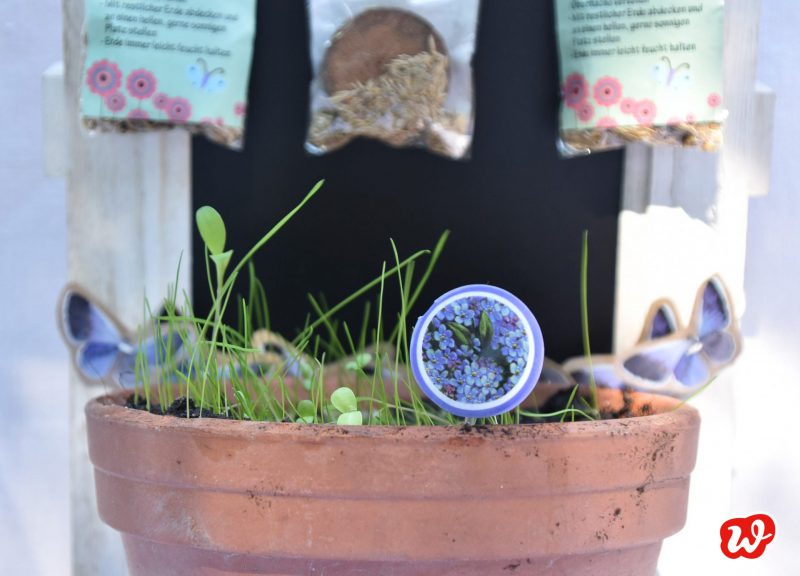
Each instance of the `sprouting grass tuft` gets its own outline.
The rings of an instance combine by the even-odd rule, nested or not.
[[[145,302],[145,312],[157,341],[154,352],[145,350],[142,344],[136,359],[137,398],[143,398],[149,410],[165,412],[175,400],[183,396],[187,418],[199,408],[200,417],[211,414],[234,419],[308,424],[373,425],[461,425],[463,421],[428,402],[418,390],[409,363],[409,318],[415,318],[414,309],[445,247],[450,232],[444,231],[432,251],[421,250],[403,259],[395,242],[390,240],[391,260],[382,262],[379,274],[339,302],[330,306],[323,296],[308,296],[310,310],[302,330],[289,342],[279,338],[266,349],[255,336],[270,328],[267,292],[257,276],[251,259],[322,189],[321,180],[290,213],[277,222],[237,263],[234,252],[226,249],[227,233],[223,217],[209,206],[198,210],[196,221],[204,246],[208,288],[212,298],[211,309],[206,317],[197,317],[186,293],[178,306],[177,279],[162,313],[155,314]],[[390,320],[384,312],[386,282],[396,282],[399,289],[399,314]],[[519,424],[522,418],[551,418],[517,409],[497,417],[479,421],[483,424]],[[358,304],[363,308],[363,319],[355,332],[336,317],[343,308]],[[233,294],[239,275],[247,270],[247,295]],[[222,321],[230,304],[236,308],[237,327],[229,326]],[[570,407],[555,416],[581,415],[588,418],[587,413]],[[584,318],[584,333],[588,336],[588,326]]]

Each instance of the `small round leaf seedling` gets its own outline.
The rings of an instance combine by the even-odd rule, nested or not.
[[[495,416],[514,409],[530,395],[540,375],[544,358],[542,333],[534,316],[524,303],[507,291],[487,285],[472,285],[456,289],[440,297],[417,322],[411,339],[411,364],[416,380],[429,399],[448,412],[467,418],[482,418]]]
[[[297,406],[297,416],[298,414],[297,422],[310,424],[314,423],[316,416],[316,409],[312,401],[306,399],[299,402]]]
[[[340,415],[336,423],[341,426],[359,426],[363,424],[363,417],[360,411],[355,411],[346,413]]]
[[[361,425],[364,421],[361,413],[357,407],[357,399],[354,393],[351,389],[342,386],[332,393],[331,398],[331,403],[341,414],[337,421],[337,425]]]

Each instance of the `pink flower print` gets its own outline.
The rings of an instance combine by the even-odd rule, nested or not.
[[[720,105],[722,101],[722,97],[717,93],[712,93],[708,95],[707,101],[708,105],[712,108],[716,108]]]
[[[640,125],[649,126],[653,124],[657,111],[655,103],[650,100],[642,100],[637,103],[633,114],[637,121]]]
[[[156,90],[157,86],[157,82],[155,76],[150,72],[144,69],[138,69],[130,73],[127,78],[127,89],[129,94],[134,98],[140,100],[144,100],[150,98]]]
[[[177,97],[171,100],[166,110],[167,115],[170,120],[176,123],[186,123],[191,118],[192,110],[191,104],[186,98]]]
[[[594,107],[588,102],[583,102],[576,110],[577,117],[583,122],[588,122],[594,117],[595,111]]]
[[[117,64],[106,59],[95,62],[87,72],[86,82],[91,92],[102,97],[104,97],[114,92],[121,86],[122,78],[122,74]]]
[[[148,112],[139,108],[138,109],[134,109],[130,111],[128,115],[128,119],[135,120],[147,120],[151,117]]]
[[[634,114],[636,107],[637,103],[635,99],[631,98],[623,98],[620,104],[621,111],[625,114]]]
[[[599,119],[597,123],[597,127],[605,129],[616,128],[618,125],[617,121],[614,118],[609,116],[606,116]]]
[[[563,96],[565,104],[570,108],[576,109],[588,98],[589,86],[584,76],[578,73],[574,73],[568,76],[563,87]]]
[[[686,120],[688,123],[692,123],[696,122],[696,115],[691,113],[690,113],[686,115]]]
[[[606,107],[610,107],[618,103],[622,97],[622,84],[614,77],[606,76],[599,79],[594,86],[594,97],[596,102],[600,105]]]
[[[153,96],[152,102],[155,108],[162,111],[166,111],[168,109],[171,99],[167,94],[163,93],[158,93]]]
[[[115,92],[105,97],[105,104],[109,110],[115,113],[122,111],[126,105],[126,98],[121,92]]]
[[[234,112],[237,117],[241,117],[245,116],[246,112],[247,106],[245,102],[237,102],[234,107]]]

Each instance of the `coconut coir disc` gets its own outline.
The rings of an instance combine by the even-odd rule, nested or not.
[[[325,89],[330,94],[350,89],[357,83],[362,83],[379,76],[384,72],[388,63],[402,55],[412,56],[430,50],[429,42],[432,37],[438,52],[447,54],[444,41],[430,23],[415,14],[404,10],[379,8],[365,11],[346,23],[333,37],[322,66],[322,78]]]

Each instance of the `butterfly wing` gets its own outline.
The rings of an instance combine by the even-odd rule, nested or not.
[[[119,323],[84,291],[76,286],[70,285],[64,290],[61,301],[59,317],[59,327],[66,342],[73,351],[73,361],[80,376],[89,383],[99,382],[113,375],[113,370],[120,357],[120,350],[126,341],[124,331]]]
[[[701,339],[712,333],[725,330],[731,325],[733,320],[730,303],[726,292],[718,278],[714,277],[704,283],[700,290],[695,306],[694,319],[697,334]]]
[[[175,359],[182,353],[184,341],[180,333],[174,330],[169,330],[168,326],[161,326],[159,333],[149,337],[140,343],[140,349],[146,361],[148,366],[154,369],[158,366],[162,366],[167,358]],[[137,352],[135,350],[131,353],[135,357]]]
[[[122,338],[121,331],[110,317],[86,295],[73,287],[67,287],[62,298],[61,315],[61,326],[63,335],[69,344],[76,347],[80,345],[91,341],[112,342],[119,342]]]
[[[669,85],[672,69],[669,63],[665,59],[660,61],[651,68],[651,77],[660,85],[665,86]]]
[[[714,364],[721,365],[726,365],[731,363],[738,356],[739,350],[739,346],[736,338],[730,332],[714,332],[702,338],[703,351],[706,355]]]
[[[75,363],[81,375],[92,382],[101,381],[113,375],[113,370],[119,359],[120,353],[118,345],[112,342],[101,342],[89,341],[78,348],[75,357]]]
[[[701,287],[695,304],[694,323],[705,357],[718,369],[733,362],[740,352],[741,348],[741,335],[728,292],[721,278],[714,276],[705,282]]]
[[[564,364],[564,369],[576,383],[582,386],[589,386],[593,378],[596,385],[600,387],[617,389],[623,387],[624,383],[618,374],[615,366],[616,360],[614,356],[608,355],[595,355],[591,357],[591,361],[585,357],[577,357],[567,360]]]
[[[205,90],[210,93],[220,93],[224,91],[227,86],[227,82],[225,77],[220,72],[216,72],[211,74],[206,81],[205,86]]]
[[[693,75],[689,69],[685,67],[681,67],[673,72],[670,86],[673,90],[678,91],[691,87],[694,83],[694,79]]]
[[[646,389],[655,389],[668,383],[673,375],[675,368],[694,343],[690,338],[680,337],[670,337],[637,346],[627,355],[621,361],[624,379]]]
[[[188,66],[186,72],[188,78],[194,87],[202,89],[206,78],[206,73],[201,60],[198,61]]]
[[[680,322],[676,307],[670,300],[662,299],[653,303],[648,312],[640,338],[639,342],[645,342],[665,337],[673,334],[679,330]]]
[[[676,380],[688,388],[698,388],[708,383],[711,378],[711,373],[703,354],[699,351],[685,354],[678,363],[675,368],[674,373]]]
[[[251,338],[252,347],[255,349],[254,358],[255,362],[266,366],[273,365],[278,365],[282,363],[289,353],[289,345],[281,336],[264,329],[255,331]]]
[[[257,330],[252,336],[252,346],[256,351],[253,357],[254,365],[258,367],[257,374],[267,374],[274,373],[279,370],[289,376],[310,384],[309,379],[314,373],[313,364],[304,353],[293,346],[278,334],[265,330]]]
[[[558,363],[548,358],[544,358],[542,369],[537,386],[544,385],[549,385],[561,388],[571,388],[575,386],[576,382],[568,372]]]

